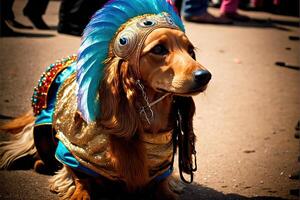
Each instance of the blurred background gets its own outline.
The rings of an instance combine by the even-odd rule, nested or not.
[[[212,79],[206,92],[194,97],[197,109],[194,120],[194,126],[197,137],[197,154],[198,170],[193,184],[187,185],[180,198],[185,199],[299,199],[299,159],[300,79],[299,0],[260,0],[220,1],[186,0],[173,2],[184,21],[187,35],[197,49],[196,56],[198,61],[212,72]],[[77,52],[81,41],[80,37],[86,24],[95,11],[103,5],[106,1],[86,0],[68,0],[56,1],[35,0],[33,5],[31,0],[17,0],[13,1],[1,0],[0,61],[0,117],[1,122],[20,115],[31,109],[30,98],[40,76],[51,63]],[[0,199],[57,199],[58,197],[49,191],[48,182],[49,176],[38,174],[30,169],[17,169],[19,170],[0,171]],[[9,137],[3,133],[0,138],[4,140]]]

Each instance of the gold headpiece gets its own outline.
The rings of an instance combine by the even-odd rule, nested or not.
[[[135,56],[135,60],[139,60],[141,48],[145,40],[150,33],[154,30],[160,28],[168,28],[181,30],[173,21],[171,17],[168,13],[163,12],[159,14],[147,14],[135,17],[129,20],[119,28],[113,41],[111,42],[113,43],[112,50],[115,55],[116,56],[126,60],[132,56]]]

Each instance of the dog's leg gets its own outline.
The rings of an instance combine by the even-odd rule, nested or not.
[[[90,198],[90,189],[89,180],[85,179],[75,179],[75,191],[72,196],[71,199],[72,200],[89,200]]]
[[[90,196],[91,187],[90,182],[91,180],[87,176],[82,174],[78,172],[73,171],[72,175],[75,182],[75,190],[73,194],[70,199],[73,200],[90,200],[91,197]]]
[[[49,180],[50,185],[50,191],[58,194],[60,200],[61,199],[70,199],[72,195],[73,195],[75,190],[75,186],[72,169],[64,165],[62,169],[56,172],[54,176]]]
[[[170,188],[169,183],[170,179],[168,178],[167,178],[163,180],[156,186],[155,197],[156,200],[179,200],[179,195],[173,192]]]

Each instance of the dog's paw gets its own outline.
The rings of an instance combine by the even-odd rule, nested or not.
[[[34,169],[37,173],[44,174],[47,172],[46,167],[43,161],[41,160],[36,160],[34,164]]]
[[[89,192],[87,190],[81,189],[76,189],[72,196],[71,196],[70,200],[89,200],[91,199],[90,196]]]

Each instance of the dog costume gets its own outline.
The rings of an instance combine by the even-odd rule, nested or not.
[[[169,2],[162,0],[137,0],[133,1],[123,0],[115,0],[108,3],[92,17],[84,32],[81,45],[77,54],[52,64],[42,76],[38,85],[35,89],[32,99],[33,110],[36,117],[34,135],[47,134],[53,135],[53,144],[56,159],[63,164],[92,176],[103,176],[111,180],[121,180],[111,162],[110,148],[108,141],[108,136],[98,131],[96,119],[101,116],[100,110],[101,102],[98,93],[102,80],[105,63],[113,56],[126,60],[130,57],[134,59],[139,71],[139,59],[143,42],[151,32],[159,28],[169,28],[184,31],[184,27],[177,13]],[[142,139],[146,146],[149,169],[149,175],[152,180],[160,180],[170,175],[173,169],[174,150],[173,131],[168,131],[159,135],[145,134]],[[46,162],[48,160],[41,158]]]

